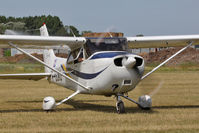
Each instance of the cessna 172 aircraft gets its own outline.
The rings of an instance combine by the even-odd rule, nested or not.
[[[38,80],[46,77],[48,81],[72,90],[74,91],[74,93],[56,104],[54,97],[45,97],[43,101],[43,110],[48,111],[55,109],[55,107],[60,105],[78,94],[86,94],[110,96],[115,95],[117,100],[116,107],[118,113],[124,113],[125,109],[121,97],[125,98],[132,102],[133,102],[143,109],[150,109],[151,107],[152,101],[150,96],[146,95],[139,97],[138,102],[125,95],[128,92],[133,90],[137,84],[171,59],[192,45],[199,44],[199,35],[163,36],[133,37],[101,37],[97,38],[87,37],[59,37],[49,36],[45,23],[40,29],[41,36],[8,35],[0,35],[0,47],[13,47],[30,57],[34,59],[45,66],[45,73],[10,74],[0,74],[0,79],[21,79]],[[145,67],[144,60],[141,56],[128,52],[128,49],[139,48],[175,47],[184,45],[184,47],[168,59],[156,67],[150,72],[143,76]],[[22,48],[44,48],[43,58],[44,56],[44,61],[42,61],[23,50]],[[63,46],[69,47],[71,51],[67,59],[65,58],[56,57],[52,49],[59,47],[63,48]]]

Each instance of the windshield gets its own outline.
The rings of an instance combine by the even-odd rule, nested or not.
[[[103,51],[126,51],[127,47],[126,39],[124,38],[90,38],[88,39],[87,40],[87,41],[85,45],[86,51],[88,57],[92,55],[93,53]]]

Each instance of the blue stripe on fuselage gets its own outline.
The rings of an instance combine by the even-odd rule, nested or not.
[[[88,79],[86,80],[91,79],[92,79],[96,77],[101,73],[107,69],[109,67],[107,67],[102,70],[96,73],[92,73],[88,74],[90,73],[85,73],[74,70],[72,70],[71,74],[72,72],[72,74],[77,76],[78,77],[82,78],[83,79]]]
[[[108,52],[104,53],[98,53],[94,55],[90,58],[90,60],[94,59],[107,58],[112,58],[119,55],[125,55],[130,53],[127,52]]]

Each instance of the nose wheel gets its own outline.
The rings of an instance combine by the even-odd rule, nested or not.
[[[116,96],[117,99],[116,106],[117,113],[120,114],[125,113],[125,109],[124,104],[120,97],[121,96]]]

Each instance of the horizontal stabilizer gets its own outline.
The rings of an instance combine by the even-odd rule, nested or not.
[[[52,75],[49,73],[25,73],[21,74],[0,74],[0,79],[14,79],[29,80],[39,80],[46,77],[50,77]]]

